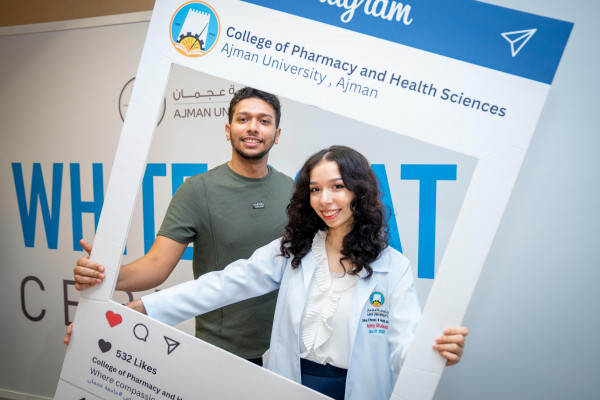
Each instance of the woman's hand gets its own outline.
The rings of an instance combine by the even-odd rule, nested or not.
[[[464,326],[460,326],[458,327],[452,327],[444,330],[444,335],[436,338],[436,342],[433,346],[433,349],[438,351],[440,355],[448,360],[446,364],[448,367],[457,364],[462,357],[466,339],[465,339],[469,332],[468,328]]]
[[[143,314],[147,315],[145,308],[141,299],[138,299],[126,304],[125,306],[130,308]]]
[[[66,334],[64,340],[63,338],[63,343],[66,345],[68,345],[70,341],[71,335],[72,335],[73,323],[70,323],[67,328]]]

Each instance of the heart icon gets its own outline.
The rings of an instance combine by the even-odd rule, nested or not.
[[[103,353],[105,353],[110,350],[112,346],[110,342],[105,341],[102,339],[101,338],[98,342],[98,345],[100,349]]]
[[[122,316],[111,311],[107,311],[105,315],[108,322],[111,328],[121,323],[122,321]]]

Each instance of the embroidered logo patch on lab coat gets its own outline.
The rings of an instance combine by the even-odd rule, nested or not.
[[[370,304],[376,307],[379,307],[383,305],[385,301],[384,295],[380,292],[373,292],[369,298]]]
[[[370,334],[386,334],[389,327],[389,309],[381,307],[385,304],[385,297],[383,293],[376,291],[370,295],[369,300],[370,304],[374,307],[368,307],[365,317],[362,318],[362,322]]]

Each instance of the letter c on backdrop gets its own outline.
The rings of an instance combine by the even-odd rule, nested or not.
[[[21,286],[21,292],[20,290],[21,298],[21,304],[22,310],[25,316],[30,320],[35,322],[39,321],[44,318],[46,311],[44,308],[39,315],[35,317],[31,315],[27,312],[25,301],[25,285],[30,281],[35,281],[39,285],[41,290],[43,291],[45,290],[43,284],[40,279],[34,276],[28,276],[23,279]]]

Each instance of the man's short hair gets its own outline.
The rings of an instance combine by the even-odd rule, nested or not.
[[[241,101],[250,98],[257,98],[262,100],[266,102],[274,108],[275,112],[275,116],[276,128],[278,128],[280,123],[281,115],[281,107],[279,99],[273,94],[249,87],[245,87],[238,90],[234,95],[230,102],[228,114],[229,123],[231,124],[234,112],[235,106]]]

